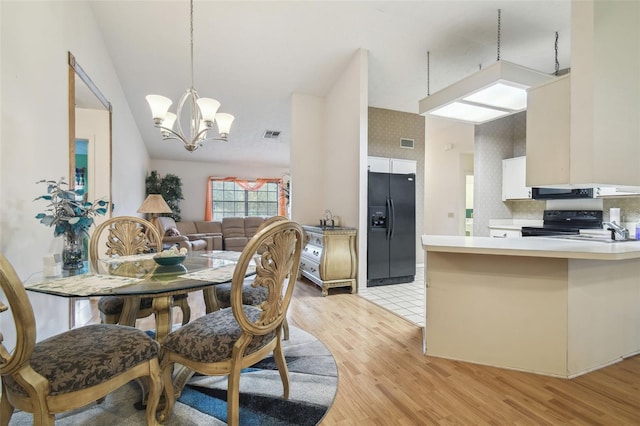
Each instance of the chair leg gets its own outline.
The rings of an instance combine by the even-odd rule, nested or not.
[[[284,355],[280,339],[278,339],[275,346],[273,353],[274,360],[276,364],[282,381],[283,387],[283,398],[288,400],[289,396],[289,391],[290,387],[288,369]]]
[[[285,318],[283,322],[283,340],[289,340],[289,327],[287,319]]]
[[[241,368],[237,367],[236,363],[232,368],[228,378],[227,400],[228,410],[227,417],[227,422],[229,426],[237,426],[239,423],[239,385]]]
[[[161,391],[161,394],[159,398],[163,399],[164,406],[158,412],[157,418],[160,423],[164,423],[168,419],[177,398],[172,381],[173,363],[162,363],[160,372],[164,386]]]
[[[149,394],[146,409],[146,421],[147,425],[153,425],[157,424],[156,415],[158,406],[162,392],[163,387],[163,383],[161,379],[161,373],[158,361],[157,359],[151,359],[149,367]],[[170,381],[168,386],[171,386]]]
[[[2,394],[0,397],[0,426],[7,426],[12,415],[14,411],[14,407],[9,403],[7,396],[6,390],[4,387],[4,381],[2,384]]]

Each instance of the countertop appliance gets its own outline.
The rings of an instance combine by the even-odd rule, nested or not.
[[[522,227],[521,233],[523,237],[534,236],[569,235],[580,233],[580,229],[602,229],[603,223],[603,214],[602,210],[545,210],[543,214],[543,227]]]
[[[415,174],[401,174],[368,172],[368,203],[367,286],[375,286],[406,283],[414,281],[416,265],[415,182]]]
[[[546,188],[534,187],[531,194],[533,199],[542,200],[567,199],[577,199],[594,198],[594,192],[593,188]]]

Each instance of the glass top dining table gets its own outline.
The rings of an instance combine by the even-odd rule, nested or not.
[[[163,266],[156,263],[152,254],[145,254],[101,259],[91,264],[86,261],[84,269],[73,271],[64,271],[62,275],[55,277],[32,277],[24,284],[27,290],[51,295],[74,298],[81,297],[124,296],[124,304],[119,324],[135,326],[135,321],[142,297],[153,299],[153,308],[156,318],[156,339],[162,342],[171,329],[171,309],[173,296],[202,290],[207,314],[218,308],[214,288],[215,284],[231,282],[241,252],[228,251],[206,251],[204,252],[191,252],[179,265]],[[255,267],[248,269],[247,275],[255,274]]]

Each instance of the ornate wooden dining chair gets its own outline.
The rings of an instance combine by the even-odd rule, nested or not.
[[[245,278],[242,291],[242,296],[243,304],[249,305],[258,306],[265,301],[268,294],[265,288],[254,285],[254,276]],[[214,309],[226,308],[230,306],[231,292],[231,283],[216,285],[214,288],[217,304]],[[283,216],[275,216],[265,219],[259,227],[256,233],[273,223],[284,220],[288,220],[288,218]],[[283,325],[283,338],[288,341],[289,335],[289,331],[288,322],[285,317]]]
[[[0,302],[0,313],[11,310],[16,339],[14,348],[5,347],[0,333],[0,374],[2,382],[2,393],[0,401],[0,425],[8,425],[15,408],[33,414],[33,425],[54,425],[54,414],[72,410],[102,399],[108,394],[134,379],[149,377],[149,396],[146,411],[147,425],[157,424],[155,416],[162,386],[158,357],[160,345],[143,331],[131,327],[109,324],[95,324],[70,330],[36,343],[36,324],[33,310],[23,285],[12,266],[4,256],[0,253],[0,287],[8,306]],[[0,322],[3,326],[10,325],[11,321],[9,317]]]
[[[302,226],[289,220],[282,220],[265,227],[253,237],[245,247],[234,270],[231,292],[231,306],[208,314],[199,318],[169,334],[162,344],[161,367],[165,383],[171,383],[173,364],[179,364],[187,368],[177,372],[174,386],[165,386],[164,393],[166,404],[158,416],[161,421],[166,420],[170,413],[185,384],[195,372],[205,375],[228,375],[227,406],[228,404],[228,425],[237,425],[239,421],[239,387],[241,370],[260,361],[272,352],[283,384],[283,398],[289,398],[289,375],[281,344],[282,329],[296,281],[304,237]],[[256,269],[255,285],[266,289],[268,296],[260,306],[243,305],[242,296],[244,278],[249,268],[255,265],[254,258],[260,251],[262,255]]]
[[[162,247],[161,238],[159,233],[155,226],[150,222],[140,218],[131,216],[119,216],[107,220],[98,226],[91,236],[89,251],[89,258],[94,270],[98,270],[98,262],[100,258],[100,252],[106,245],[105,256],[110,257],[115,255],[122,256],[149,253],[152,247]],[[124,297],[118,296],[102,296],[98,302],[98,309],[103,323],[112,324],[118,324],[124,305]],[[186,324],[190,318],[190,309],[187,299],[187,295],[174,296],[173,303],[182,309],[182,324]],[[136,318],[145,318],[153,313],[151,298],[142,298]]]

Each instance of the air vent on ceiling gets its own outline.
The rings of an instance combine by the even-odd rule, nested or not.
[[[277,139],[280,135],[281,131],[270,130],[266,130],[263,136],[264,139]]]
[[[401,138],[400,141],[400,147],[410,149],[414,149],[414,141],[413,139],[409,139]]]

